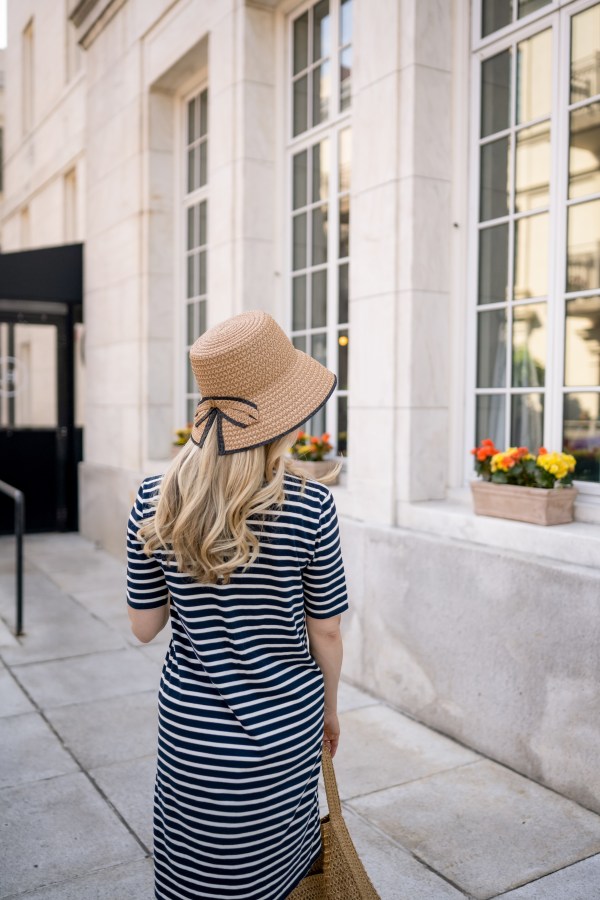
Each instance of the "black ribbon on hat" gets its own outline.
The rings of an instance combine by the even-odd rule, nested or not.
[[[222,430],[223,418],[236,426],[244,429],[258,420],[258,407],[256,403],[243,398],[228,396],[205,396],[197,405],[194,418],[194,426],[199,429],[202,424],[206,423],[198,444],[202,448],[213,423],[217,421],[219,451],[224,452],[224,444]]]

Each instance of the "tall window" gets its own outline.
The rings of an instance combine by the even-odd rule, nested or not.
[[[34,76],[34,24],[32,18],[22,32],[22,51],[21,70],[22,92],[21,102],[22,110],[22,129],[24,134],[28,133],[31,129],[33,125]]]
[[[337,452],[346,454],[348,449],[347,426],[349,319],[348,291],[351,148],[350,116],[352,56],[352,0],[321,0],[302,9],[290,22],[291,39],[290,134],[288,157],[290,180],[290,271],[291,339],[297,348],[310,354],[338,375],[338,385],[334,401],[316,413],[305,427],[312,433],[329,432]]]
[[[186,380],[186,416],[188,422],[192,422],[199,396],[196,383],[189,362],[189,349],[199,335],[207,329],[207,254],[208,232],[208,89],[204,88],[188,100],[186,104],[184,154],[185,184],[184,188],[185,286],[185,318],[186,352],[185,364]]]
[[[490,437],[500,446],[517,445],[567,449],[578,458],[577,479],[590,482],[600,482],[600,2],[587,0],[564,4],[560,11],[551,2],[506,2],[483,0],[479,12],[480,37],[475,41],[478,96],[476,124],[478,216],[476,229],[477,275],[473,288],[476,298],[477,333],[475,391],[475,440]]]

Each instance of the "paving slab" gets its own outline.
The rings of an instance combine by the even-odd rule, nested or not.
[[[15,787],[3,789],[0,793],[0,822],[3,837],[0,843],[1,898],[85,874],[101,867],[143,859],[146,854],[138,842],[110,808],[83,773],[74,773]]]
[[[11,673],[4,667],[0,667],[0,717],[17,715],[23,713],[32,712],[35,708],[27,696],[15,680]]]
[[[18,673],[18,678],[37,704],[43,709],[117,696],[139,693],[153,689],[157,691],[160,678],[156,665],[134,648],[107,651],[63,659],[19,666],[14,671]]]
[[[146,757],[97,768],[90,770],[90,775],[133,830],[148,849],[153,848],[153,811],[154,789],[157,768],[156,755]]]
[[[595,855],[587,859],[576,863],[515,890],[498,896],[503,900],[597,900],[600,896],[600,855]]]
[[[504,767],[487,759],[476,763],[440,773],[350,801],[351,807],[447,879],[478,900],[486,900],[600,851],[600,816]]]
[[[68,881],[62,881],[53,885],[47,885],[40,889],[12,895],[8,900],[19,897],[25,900],[150,900],[154,891],[154,871],[152,858],[148,857],[142,860],[104,868]]]
[[[335,758],[336,774],[340,795],[344,799],[368,793],[423,777],[439,771],[474,762],[481,758],[478,754],[402,715],[384,704],[376,704],[340,713],[340,744]]]
[[[85,769],[106,765],[155,753],[157,748],[158,720],[158,689],[151,691],[52,708],[47,711],[46,715],[66,745]]]
[[[374,697],[352,684],[340,679],[338,690],[338,714],[371,705],[381,705],[380,699]]]
[[[79,770],[79,766],[63,746],[40,714],[35,712],[14,716],[7,716],[0,718],[0,746],[2,750],[0,757],[0,788],[22,784]]]

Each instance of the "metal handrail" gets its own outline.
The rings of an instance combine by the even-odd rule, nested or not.
[[[16,627],[15,636],[23,635],[23,538],[25,527],[25,498],[22,491],[0,480],[0,491],[13,499],[15,503],[15,525],[16,547]]]

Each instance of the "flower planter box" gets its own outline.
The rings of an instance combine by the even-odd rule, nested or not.
[[[471,488],[475,514],[512,519],[542,525],[554,525],[573,522],[574,512],[574,505],[577,489],[573,487],[565,487],[549,489],[526,487],[481,481],[471,481]]]
[[[328,474],[333,467],[337,465],[338,459],[333,459],[318,461],[311,461],[294,459],[293,461],[296,467],[305,471],[308,478],[318,481],[322,476]],[[334,480],[327,484],[337,484],[339,479],[339,475],[337,475]]]

